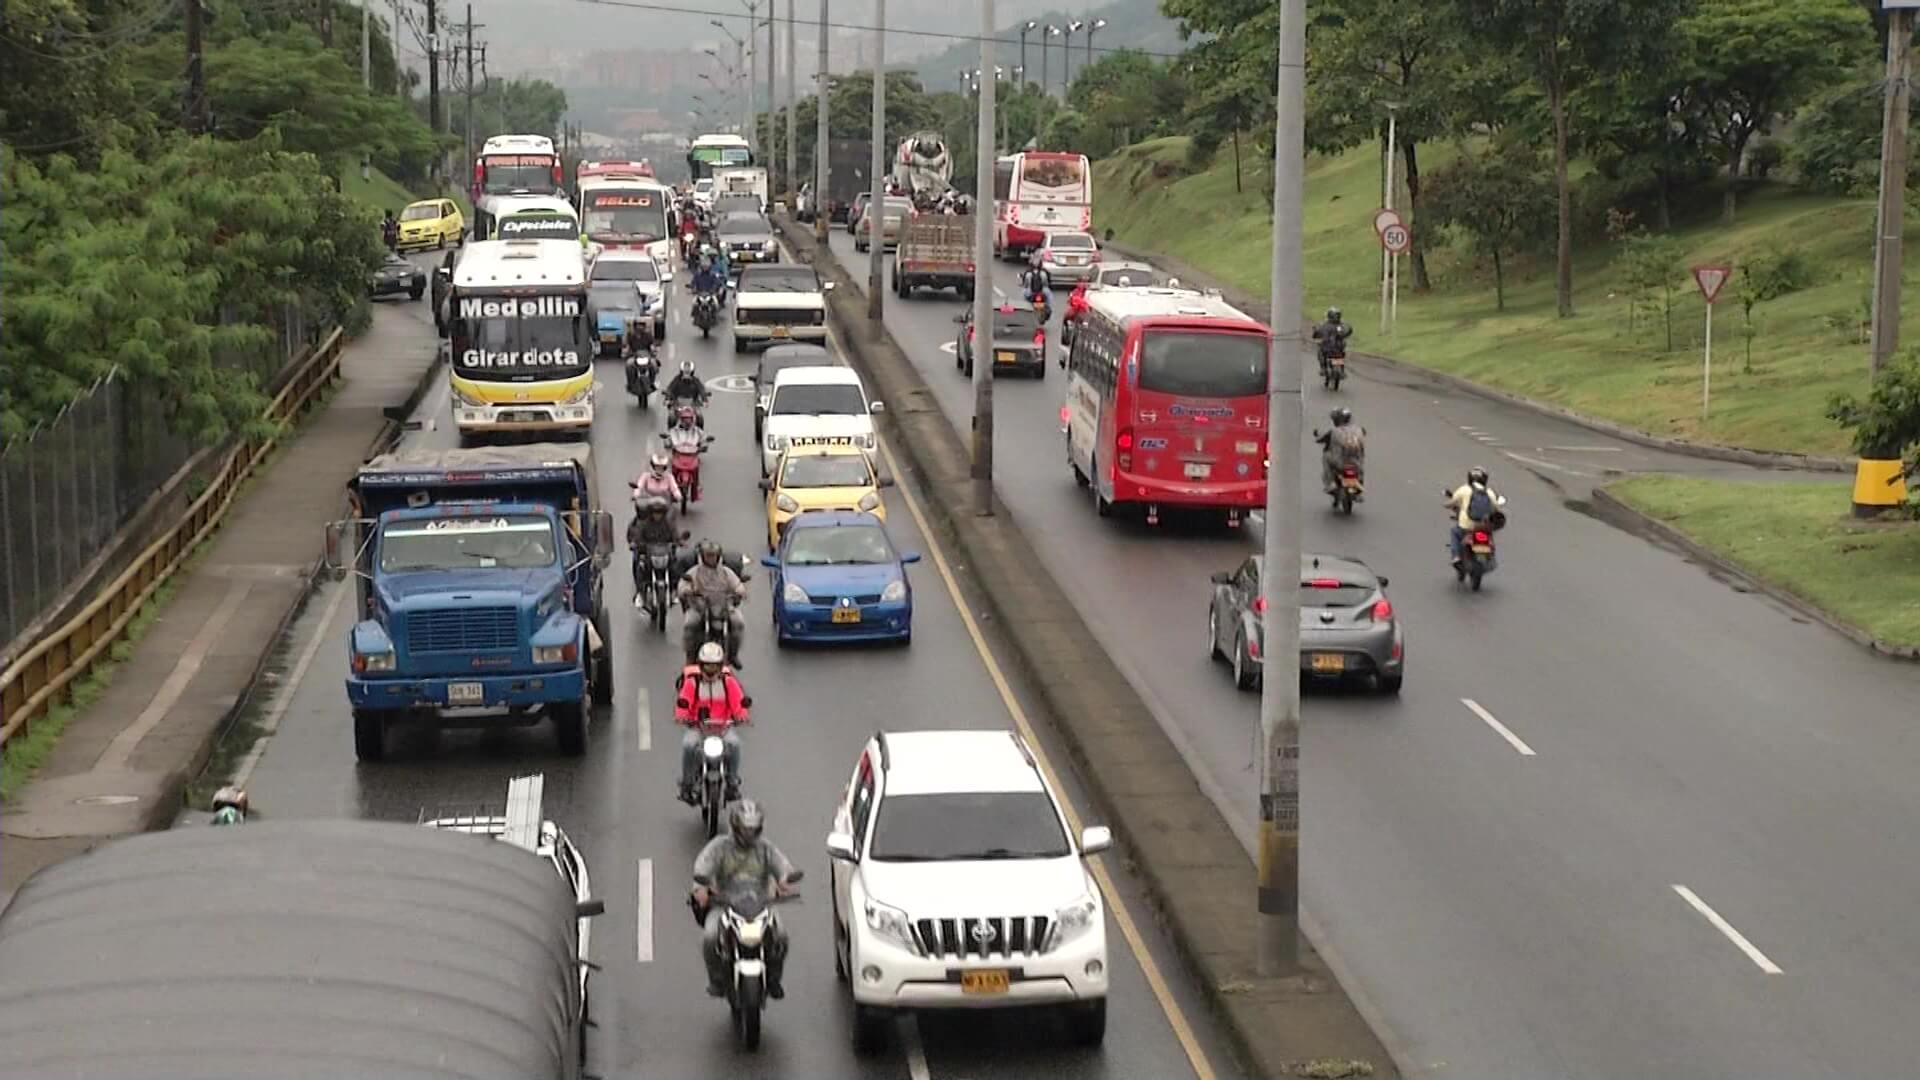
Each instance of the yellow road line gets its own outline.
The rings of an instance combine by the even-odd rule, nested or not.
[[[894,490],[900,494],[925,539],[930,557],[943,580],[971,640],[1014,723],[1032,747],[1043,772],[1054,789],[1062,792],[1063,808],[1076,835],[1082,830],[1081,818],[1067,797],[1058,775],[975,620],[934,534],[918,503],[906,485],[897,485]],[[1107,905],[1142,970],[1198,1080],[1215,1080],[1215,1073],[1190,1025],[1100,857],[1088,859],[1093,873],[1106,898]],[[879,446],[891,472],[897,477],[903,474],[884,440]]]

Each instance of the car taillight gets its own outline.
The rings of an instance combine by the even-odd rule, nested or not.
[[[1090,257],[1090,263],[1099,263],[1101,260],[1100,253],[1096,250]]]
[[[1350,477],[1357,477],[1357,468],[1350,466],[1343,469],[1343,476]]]
[[[1044,348],[1045,342],[1045,334],[1044,330],[1036,330],[1033,340],[1036,348]]]
[[[968,262],[964,264],[965,266],[965,271],[970,274],[975,273],[976,271],[976,265],[972,262]]]
[[[1062,405],[1060,412],[1060,419],[1063,425],[1069,423],[1070,419],[1070,406]]]
[[[1383,598],[1374,604],[1371,611],[1371,618],[1377,622],[1385,622],[1391,620],[1393,613],[1393,608],[1389,601]]]
[[[1260,596],[1255,599],[1252,606],[1252,610],[1256,613],[1263,614],[1267,611],[1267,600],[1265,596]]]
[[[1307,586],[1313,588],[1325,588],[1336,589],[1342,587],[1342,582],[1337,579],[1331,579],[1321,578],[1319,579],[1312,579],[1305,583]]]
[[[1134,442],[1134,437],[1131,428],[1122,430],[1117,434],[1116,443],[1118,451],[1118,466],[1124,470],[1131,470],[1132,466],[1131,452]]]

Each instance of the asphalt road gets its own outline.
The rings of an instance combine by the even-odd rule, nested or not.
[[[344,690],[344,640],[352,610],[347,585],[331,585],[314,598],[294,634],[284,688],[266,710],[278,727],[245,781],[256,806],[268,817],[356,817],[413,822],[425,814],[500,808],[510,776],[544,771],[547,811],[581,847],[607,913],[594,922],[592,958],[605,969],[594,976],[590,1071],[610,1077],[909,1077],[915,1080],[1047,1077],[1053,1080],[1197,1075],[1169,1012],[1193,1025],[1192,1044],[1219,1076],[1235,1075],[1202,1008],[1195,1006],[1120,859],[1106,859],[1141,943],[1137,954],[1111,916],[1108,929],[1114,978],[1108,1038],[1099,1052],[1073,1049],[1054,1018],[1045,1014],[932,1017],[903,1021],[889,1051],[865,1060],[851,1053],[848,1010],[833,975],[824,840],[833,807],[865,739],[877,728],[1009,727],[1010,715],[931,555],[912,570],[916,587],[916,637],[911,647],[776,651],[769,645],[766,569],[754,566],[744,678],[756,700],[756,724],[744,734],[743,788],[769,810],[770,834],[808,874],[801,901],[780,908],[793,939],[786,999],[768,1010],[765,1043],[756,1055],[736,1049],[724,1005],[705,996],[696,927],[683,905],[689,868],[704,839],[696,813],[673,798],[680,735],[671,718],[672,680],[681,665],[677,624],[658,637],[631,608],[632,585],[624,557],[609,568],[608,601],[616,627],[616,707],[596,715],[589,753],[579,760],[560,757],[549,726],[399,739],[379,766],[354,760]],[[751,395],[717,391],[707,421],[717,440],[705,462],[706,498],[693,512],[689,528],[757,556],[764,548],[764,513],[751,431]],[[644,413],[623,392],[617,363],[602,360],[600,408],[592,438],[602,496],[623,532],[629,514],[625,481],[656,445],[662,419],[657,397]],[[751,371],[752,356],[735,356],[723,332],[708,342],[689,336],[685,288],[672,299],[671,359],[693,359],[708,380]],[[425,399],[418,415],[438,424],[406,436],[408,445],[453,446],[444,385]],[[929,552],[902,491],[888,491],[889,530],[902,549]],[[1147,984],[1142,955],[1173,983],[1165,1000]],[[424,304],[380,318],[418,318],[432,332]],[[1069,776],[1070,798],[1086,805]]]
[[[1304,708],[1303,898],[1309,930],[1412,1074],[1490,1080],[1912,1076],[1920,1039],[1912,1020],[1920,939],[1908,903],[1920,883],[1920,746],[1910,734],[1920,669],[1884,662],[1763,598],[1736,592],[1680,558],[1585,515],[1582,500],[1610,472],[1656,469],[1735,474],[1743,468],[1665,455],[1409,377],[1358,375],[1336,396],[1314,386],[1306,396],[1309,429],[1343,403],[1369,431],[1368,498],[1348,520],[1311,497],[1304,511],[1307,549],[1357,555],[1393,580],[1389,592],[1408,629],[1409,680],[1398,700],[1358,691],[1309,691]],[[1256,811],[1257,695],[1238,693],[1203,645],[1210,572],[1235,567],[1252,545],[1215,527],[1098,519],[1064,461],[1061,370],[1039,383],[1003,376],[995,387],[997,491],[1251,849]],[[1479,595],[1456,586],[1446,560],[1440,493],[1481,463],[1510,503],[1499,568]],[[960,303],[924,294],[908,303],[886,296],[886,321],[962,432],[974,400],[950,353]],[[867,264],[842,230],[832,244],[864,289]],[[1304,447],[1306,492],[1319,491],[1317,447]],[[999,287],[1015,293],[1015,267],[998,265]]]

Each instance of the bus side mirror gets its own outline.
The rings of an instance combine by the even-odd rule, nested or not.
[[[588,899],[576,903],[576,918],[586,918],[598,916],[605,913],[605,902],[600,899]]]

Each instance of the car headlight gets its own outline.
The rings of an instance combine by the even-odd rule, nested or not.
[[[872,432],[867,432],[862,435],[860,444],[864,450],[871,451],[877,449],[877,442],[876,435]]]
[[[779,453],[785,448],[786,442],[786,437],[780,435],[768,434],[765,440],[765,448],[768,453]]]
[[[879,936],[893,941],[910,950],[915,948],[909,921],[905,912],[869,899],[865,905],[865,919],[870,930]]]
[[[782,594],[784,602],[791,604],[811,604],[811,598],[800,586],[792,582],[786,582]]]
[[[385,652],[361,654],[359,658],[361,670],[367,672],[390,671],[395,670],[396,659],[393,651],[389,650]]]
[[[775,499],[776,510],[787,513],[796,513],[800,510],[798,503],[786,493],[777,493]]]
[[[590,382],[585,388],[565,399],[561,404],[569,406],[584,404],[591,400],[593,393],[593,387]]]
[[[881,597],[882,602],[892,603],[904,601],[907,594],[907,586],[903,580],[896,580],[889,583],[883,590]]]
[[[458,404],[470,407],[481,407],[487,404],[484,400],[462,391],[456,384],[452,389],[452,396]]]
[[[858,510],[866,512],[875,511],[880,505],[880,498],[877,492],[869,492],[861,497],[856,506]]]
[[[1051,947],[1063,946],[1083,935],[1094,926],[1099,914],[1098,902],[1091,893],[1056,911],[1055,925]]]

